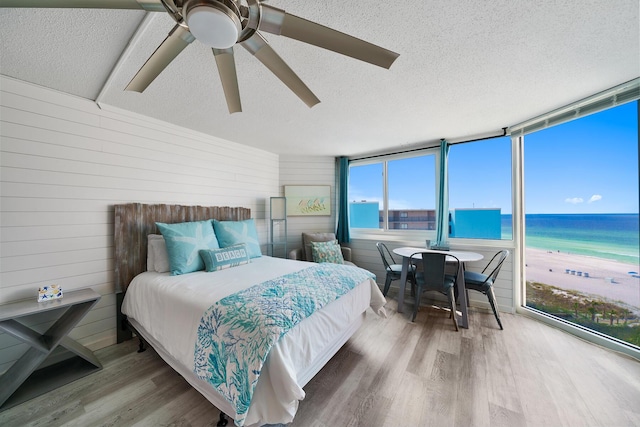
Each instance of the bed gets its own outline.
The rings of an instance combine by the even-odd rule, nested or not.
[[[116,287],[125,294],[121,309],[134,330],[175,370],[218,409],[235,420],[236,425],[257,426],[268,424],[285,424],[293,421],[299,402],[306,396],[303,388],[363,323],[368,307],[383,317],[385,301],[372,274],[356,267],[322,264],[260,256],[252,257],[249,262],[212,272],[198,271],[177,275],[167,272],[147,271],[147,235],[158,235],[157,222],[170,224],[214,219],[232,224],[250,220],[250,209],[242,208],[126,204],[115,206],[115,245]],[[217,364],[219,348],[229,352],[240,341],[227,326],[217,322],[223,317],[239,319],[248,311],[254,311],[252,304],[260,304],[260,296],[272,293],[274,288],[291,294],[288,299],[303,300],[305,307],[315,305],[321,308],[303,316],[291,314],[286,307],[275,317],[287,319],[285,331],[276,337],[257,370],[234,356],[220,368]],[[307,302],[305,292],[319,292],[320,286],[310,284],[314,280],[328,281],[342,290],[327,297],[325,303]],[[274,328],[271,318],[264,318],[265,329]],[[240,391],[245,382],[251,393]],[[263,342],[252,335],[250,342]],[[289,325],[289,319],[298,317],[298,321]],[[215,380],[221,374],[227,382]],[[249,379],[240,377],[249,371]],[[222,309],[232,310],[220,315]],[[245,368],[233,370],[234,366]]]

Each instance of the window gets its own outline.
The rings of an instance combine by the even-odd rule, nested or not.
[[[638,162],[638,102],[632,102],[524,136],[525,206],[526,306],[571,323],[640,347],[640,317],[639,266],[640,262]]]
[[[512,239],[512,183],[511,138],[507,136],[490,139],[450,145],[448,158],[450,237],[488,239]]]
[[[436,152],[432,150],[429,154],[397,158],[390,157],[376,162],[352,162],[350,166],[349,179],[349,219],[351,228],[361,228],[421,230],[435,230],[436,222]]]
[[[437,219],[436,215],[439,149],[423,150],[419,155],[411,156],[382,158],[378,161],[351,162],[350,167],[349,185],[350,213],[350,225],[352,229],[364,228],[390,230],[437,230]],[[508,136],[491,139],[450,145],[448,159],[449,197],[449,237],[492,239],[512,239],[512,195],[511,140]]]
[[[383,178],[383,163],[374,163],[355,166],[350,166],[349,171],[349,224],[350,228],[380,228],[382,217],[381,211],[384,199],[383,194],[384,179]]]

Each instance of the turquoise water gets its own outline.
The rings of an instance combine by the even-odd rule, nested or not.
[[[640,263],[640,249],[639,214],[530,214],[525,216],[526,232],[526,246],[539,249],[566,252],[614,260],[630,264],[637,267]],[[502,215],[502,226],[503,238],[511,238],[511,215]]]

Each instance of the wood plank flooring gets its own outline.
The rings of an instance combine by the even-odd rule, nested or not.
[[[396,302],[387,303],[388,319],[382,319],[369,312],[364,325],[305,388],[307,395],[290,427],[313,427],[500,426],[640,426],[640,362],[585,342],[566,333],[522,316],[502,314],[505,330],[500,332],[492,314],[475,310],[470,312],[470,329],[455,332],[445,310],[422,306],[415,323],[408,322],[409,314],[395,313]],[[104,366],[103,370],[20,405],[0,413],[0,426],[215,426],[219,412],[160,359],[152,349],[139,354],[134,340],[95,352]]]

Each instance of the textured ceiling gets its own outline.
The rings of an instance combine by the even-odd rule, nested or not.
[[[167,14],[125,10],[0,9],[0,74],[94,100],[100,96],[99,102],[277,153],[320,155],[356,155],[411,148],[443,138],[458,139],[485,135],[640,76],[640,45],[639,2],[635,0],[559,0],[555,1],[407,0],[401,2],[272,0],[271,5],[398,52],[401,57],[387,70],[283,37],[264,34],[270,44],[323,102],[310,109],[242,47],[235,50],[243,112],[229,115],[211,49],[195,41],[141,94],[122,90],[174,26]],[[122,53],[127,53],[120,67],[114,67]],[[129,49],[127,45],[141,26]]]

